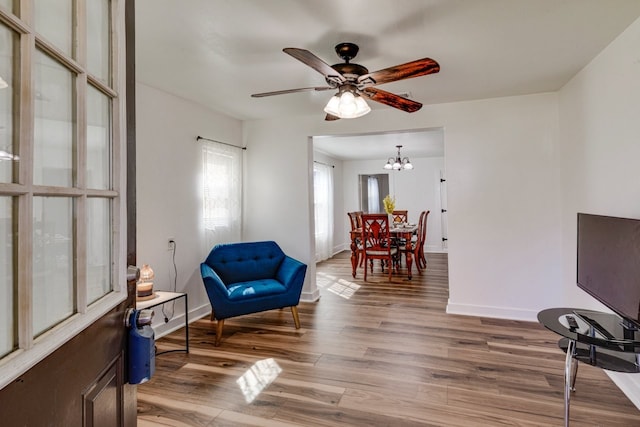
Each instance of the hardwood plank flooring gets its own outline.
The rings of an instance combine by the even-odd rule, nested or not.
[[[299,311],[302,328],[296,331],[290,310],[275,310],[226,320],[221,347],[214,347],[214,325],[206,318],[190,324],[190,354],[170,353],[157,356],[155,377],[138,387],[138,425],[143,426],[545,426],[563,426],[563,381],[564,355],[557,345],[558,336],[536,323],[451,315],[445,313],[448,296],[447,254],[428,254],[429,266],[423,274],[415,274],[410,282],[405,275],[395,275],[390,284],[377,267],[364,283],[361,268],[352,280],[348,251],[317,265],[317,278],[322,298],[316,303],[300,303]],[[640,412],[599,368],[580,364],[571,406],[571,425],[590,426],[640,426]],[[157,341],[158,351],[183,347],[183,330],[179,330]]]

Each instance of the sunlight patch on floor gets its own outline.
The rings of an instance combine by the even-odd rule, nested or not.
[[[278,364],[273,358],[269,358],[257,362],[250,368],[236,381],[245,397],[246,402],[250,403],[270,384],[277,378],[282,371],[281,367]]]
[[[359,290],[361,286],[357,284],[335,276],[319,272],[316,276],[316,283],[319,288],[323,288],[345,299],[349,299]]]

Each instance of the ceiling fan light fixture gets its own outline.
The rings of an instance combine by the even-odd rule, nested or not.
[[[371,109],[361,95],[355,93],[350,90],[340,90],[340,92],[331,98],[324,109],[325,112],[334,116],[345,119],[360,117],[370,112]]]

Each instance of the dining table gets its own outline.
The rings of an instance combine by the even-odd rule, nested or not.
[[[406,253],[407,276],[409,280],[412,279],[411,267],[413,262],[412,249],[413,242],[411,240],[413,235],[418,229],[418,224],[404,224],[398,225],[394,224],[389,227],[390,238],[397,240],[404,240],[406,243]],[[358,251],[359,240],[362,236],[362,228],[351,229],[350,233],[351,245],[350,243],[351,253],[352,277],[356,278],[357,267],[360,261],[360,257]]]

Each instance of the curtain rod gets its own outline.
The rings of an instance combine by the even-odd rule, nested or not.
[[[242,147],[232,144],[223,142],[216,140],[203,137],[199,136],[197,136],[196,141],[203,140],[205,140],[221,144],[225,145],[230,146],[244,150],[246,150],[246,147]]]
[[[335,166],[330,164],[325,163],[318,161],[315,160],[312,162],[320,164],[327,166],[331,166],[329,167],[335,168]]]

